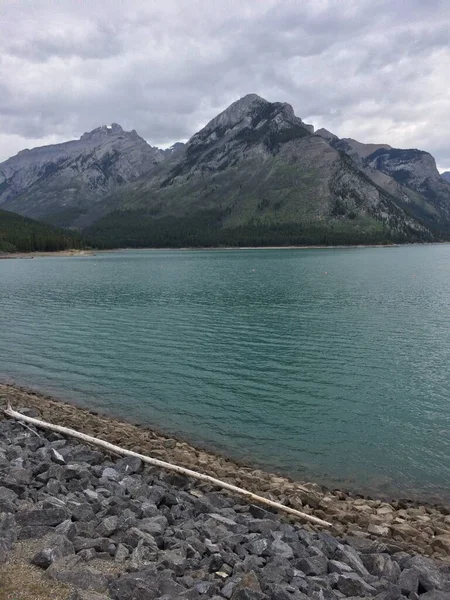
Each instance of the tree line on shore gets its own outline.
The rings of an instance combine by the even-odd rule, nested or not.
[[[49,252],[85,247],[86,243],[79,234],[55,228],[49,225],[35,221],[11,212],[0,210],[0,253],[48,251]]]

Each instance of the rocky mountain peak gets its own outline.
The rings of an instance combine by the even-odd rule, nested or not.
[[[255,94],[249,94],[235,102],[209,122],[206,126],[192,137],[189,141],[186,149],[188,154],[195,153],[221,141],[234,140],[259,142],[281,131],[291,130],[295,129],[297,133],[296,137],[314,132],[313,126],[303,123],[301,119],[295,116],[294,110],[290,104],[277,102],[272,103]]]
[[[116,123],[112,123],[111,125],[105,125],[98,127],[91,131],[85,133],[80,137],[80,141],[84,141],[99,140],[107,136],[116,135],[124,133],[123,129],[120,125]],[[134,131],[130,133],[135,133]]]
[[[337,136],[328,130],[324,128],[320,128],[314,133],[329,142],[336,142],[339,140],[338,136]]]

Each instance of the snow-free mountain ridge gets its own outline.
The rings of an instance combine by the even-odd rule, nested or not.
[[[450,232],[450,185],[438,172],[432,155],[419,150],[398,150],[387,144],[364,144],[350,138],[341,138],[324,129],[316,130],[297,117],[289,104],[268,101],[253,93],[233,103],[192,136],[186,144],[176,144],[166,151],[153,148],[134,131],[125,133],[119,125],[98,128],[75,141],[22,152],[0,165],[0,204],[2,208],[58,224],[82,229],[97,242],[110,246],[251,244],[285,243],[371,243],[446,239]]]

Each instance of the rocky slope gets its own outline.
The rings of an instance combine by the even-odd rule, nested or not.
[[[372,243],[437,240],[450,236],[450,185],[438,174],[432,155],[416,150],[397,150],[386,144],[363,144],[350,138],[341,139],[323,128],[317,131],[297,117],[289,104],[277,102],[272,103],[250,93],[231,105],[192,137],[187,144],[177,144],[164,151],[152,148],[134,132],[126,133],[117,125],[97,129],[77,141],[23,152],[0,165],[0,202],[4,208],[62,225],[85,229],[95,243],[106,246],[309,244]]]
[[[401,149],[393,148],[387,144],[364,144],[350,138],[344,138],[340,139],[329,131],[322,129],[317,132],[335,148],[346,153],[370,179],[395,197],[398,205],[406,209],[408,213],[433,229],[439,231],[447,231],[450,221],[450,186],[445,177],[439,174],[434,158],[428,153],[420,150],[412,149]]]
[[[251,93],[234,103],[193,136],[175,160],[164,162],[148,176],[125,188],[100,203],[105,214],[115,211],[129,211],[125,216],[109,215],[97,222],[92,231],[96,235],[114,230],[119,233],[121,225],[133,229],[139,228],[146,216],[163,228],[165,218],[172,217],[186,222],[194,216],[199,223],[207,213],[209,228],[215,230],[215,239],[233,236],[253,235],[267,241],[272,230],[292,228],[296,235],[320,242],[326,239],[344,243],[350,239],[364,241],[392,238],[413,240],[430,237],[427,228],[412,217],[387,185],[383,187],[369,178],[356,162],[322,136],[314,134],[313,127],[304,123],[295,115],[291,106],[284,103],[271,103]],[[380,177],[390,181],[401,198],[398,184],[389,176],[380,172]],[[124,242],[132,244],[133,240],[125,235]],[[203,234],[194,228],[194,236]],[[102,215],[98,211],[92,221]],[[171,229],[177,225],[171,220]]]
[[[392,530],[392,537],[366,525],[360,529],[347,518],[341,522],[352,530],[343,536],[335,526],[331,531],[319,531],[288,519],[180,475],[145,466],[139,459],[111,457],[72,439],[0,418],[0,590],[11,593],[5,598],[42,599],[50,597],[75,600],[153,600],[220,598],[235,600],[331,600],[373,598],[377,600],[444,600],[450,595],[450,570],[448,564],[416,554],[412,550],[419,536],[407,538],[408,523],[397,514],[386,528]],[[402,511],[417,521],[419,527],[438,528],[439,513],[435,510],[431,519],[424,507]],[[199,461],[201,452],[166,437],[163,451],[187,455],[185,460]],[[157,436],[150,443],[151,433],[135,427],[135,437],[126,435],[126,444],[136,444],[140,439],[154,447]],[[35,397],[35,403],[52,413],[53,421],[62,422],[56,415],[64,413],[64,406],[53,402],[54,413],[47,400]],[[370,501],[354,498],[355,514],[370,520]],[[303,488],[303,510],[308,511],[317,494],[299,486],[299,495]],[[393,505],[379,502],[377,511],[384,520],[397,511]],[[439,533],[436,537],[436,555],[446,559],[445,536]],[[106,421],[73,407],[83,422]],[[289,482],[271,475],[274,494]],[[234,478],[252,474],[249,469],[234,467]],[[111,422],[110,435],[117,435],[123,425]],[[217,459],[215,465],[197,464],[198,470],[219,469]],[[446,528],[445,516],[441,513],[442,529]],[[332,521],[339,524],[337,516],[333,515]]]
[[[442,179],[443,177],[446,181],[450,182],[450,171],[448,171],[441,174]]]
[[[165,158],[164,152],[150,146],[135,131],[125,132],[119,124],[113,124],[109,127],[103,126],[81,136],[79,140],[22,151],[15,156],[0,164],[0,207],[27,216],[47,221],[62,226],[75,225],[80,216],[93,208],[99,199],[148,172]]]

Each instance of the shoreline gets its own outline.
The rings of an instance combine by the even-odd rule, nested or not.
[[[423,242],[422,243],[384,244],[333,245],[311,245],[307,246],[303,245],[273,246],[228,246],[192,247],[146,247],[132,248],[128,247],[104,249],[76,250],[64,250],[52,252],[17,252],[0,254],[0,260],[5,259],[30,259],[46,257],[70,257],[95,256],[99,254],[115,252],[144,251],[211,251],[236,250],[234,251],[251,250],[333,250],[337,249],[341,250],[346,249],[382,249],[436,245],[449,245],[450,242]]]
[[[102,250],[83,250],[74,249],[70,250],[63,250],[52,252],[46,252],[42,251],[25,253],[27,252],[17,252],[5,254],[0,254],[0,259],[30,259],[42,257],[60,257],[83,256],[94,256],[100,252],[105,252]]]
[[[341,536],[352,535],[370,538],[385,543],[396,544],[401,549],[431,556],[439,560],[450,559],[450,505],[437,504],[403,499],[384,501],[348,491],[327,488],[316,483],[299,481],[252,467],[223,455],[193,445],[175,436],[162,433],[145,425],[131,423],[94,410],[89,410],[59,399],[16,385],[0,383],[0,410],[6,407],[8,400],[17,411],[24,407],[37,409],[43,420],[72,428],[105,440],[117,445],[175,464],[205,473],[333,523],[332,534]],[[1,412],[0,420],[5,418]]]

